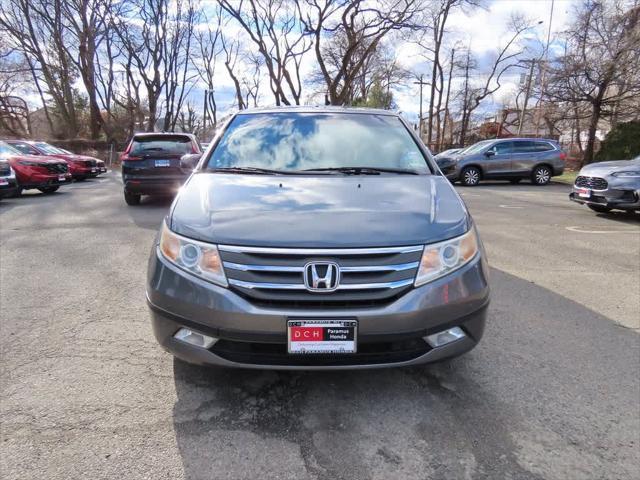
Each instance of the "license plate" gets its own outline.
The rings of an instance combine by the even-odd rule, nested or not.
[[[170,160],[155,160],[155,167],[170,167]]]
[[[58,180],[62,182],[66,180],[66,177],[63,175],[59,175],[58,178]]]
[[[580,188],[582,189],[577,189],[576,191],[579,197],[588,198],[591,196],[591,191],[590,189],[586,189]]]
[[[97,168],[92,168],[91,171],[93,173],[95,173],[97,170]]]
[[[4,178],[0,178],[0,185],[6,185],[8,184],[8,180]]]
[[[288,320],[287,324],[288,336],[288,353],[293,354],[342,354],[357,353],[357,320]]]

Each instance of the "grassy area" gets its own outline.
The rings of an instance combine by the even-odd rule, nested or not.
[[[573,184],[578,173],[577,171],[569,171],[565,170],[563,174],[560,176],[553,177],[552,180],[556,182],[565,183],[571,185]]]

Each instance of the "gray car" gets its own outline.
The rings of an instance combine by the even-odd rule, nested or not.
[[[570,199],[578,203],[587,205],[591,209],[600,213],[608,212],[613,209],[632,211],[640,211],[640,155],[631,160],[611,161],[590,164],[582,168],[576,178],[571,194]]]
[[[387,111],[333,108],[289,107],[282,109],[243,111],[234,116],[214,141],[176,197],[152,249],[148,267],[147,297],[157,342],[180,359],[197,364],[276,369],[333,369],[382,367],[421,364],[459,355],[473,348],[482,337],[489,298],[488,269],[483,247],[469,212],[449,181],[440,173],[426,148],[399,115]],[[197,157],[184,156],[185,168]]]
[[[442,172],[452,181],[458,181],[467,186],[475,186],[482,180],[489,179],[508,180],[516,184],[523,179],[530,179],[535,185],[546,185],[553,176],[562,175],[564,168],[564,161],[566,156],[556,141],[543,139],[510,138],[512,139],[485,140],[466,148],[453,158],[454,164]]]

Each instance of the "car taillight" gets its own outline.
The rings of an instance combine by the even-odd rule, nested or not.
[[[565,152],[560,152],[560,159],[564,161],[565,159],[566,161],[567,155]]]
[[[199,153],[199,152],[195,144],[193,142],[191,145],[191,152],[192,154],[196,154]]]
[[[128,145],[124,152],[122,154],[120,158],[121,161],[135,161],[144,159],[142,157],[134,156],[130,155],[133,143],[133,139]]]
[[[125,152],[125,153],[122,154],[120,160],[123,161],[136,161],[143,160],[143,157],[133,156],[132,156]]]

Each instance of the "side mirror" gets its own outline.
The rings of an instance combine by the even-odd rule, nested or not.
[[[191,171],[194,170],[198,163],[201,158],[202,154],[197,153],[195,154],[186,154],[181,157],[180,162],[180,168],[182,169]]]
[[[486,157],[490,157],[495,155],[496,153],[496,152],[492,150],[489,150],[484,153],[484,154]]]

